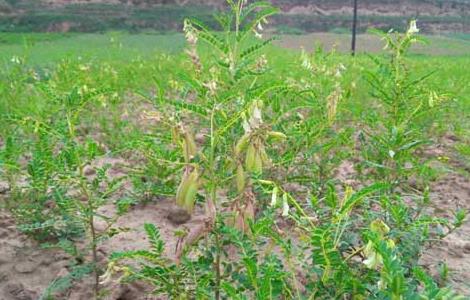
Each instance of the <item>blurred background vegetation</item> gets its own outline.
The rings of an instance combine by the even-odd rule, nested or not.
[[[150,30],[162,32],[180,31],[184,17],[192,16],[209,24],[214,24],[212,16],[215,12],[224,9],[225,1],[214,0],[59,0],[0,0],[0,31],[5,32],[100,32],[114,30],[122,30],[132,32],[146,31]],[[470,9],[470,0],[359,0],[359,31],[363,32],[372,27],[387,30],[391,28],[405,28],[408,19],[417,18],[424,33],[443,34],[470,33],[469,15]],[[297,34],[312,32],[328,32],[343,33],[349,31],[352,11],[352,0],[272,0],[274,4],[282,9],[282,13],[273,20],[272,29],[278,33]]]

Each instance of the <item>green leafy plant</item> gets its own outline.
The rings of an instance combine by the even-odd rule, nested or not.
[[[31,157],[26,168],[26,186],[18,187],[18,192],[12,196],[15,203],[10,205],[11,210],[16,218],[20,229],[25,232],[44,242],[58,240],[57,246],[62,247],[64,241],[72,241],[86,234],[88,243],[84,249],[78,249],[74,246],[71,254],[81,261],[88,255],[80,253],[90,251],[92,258],[92,264],[95,277],[95,293],[98,294],[98,280],[99,272],[97,247],[99,242],[110,233],[109,229],[118,216],[109,217],[99,214],[98,210],[120,186],[122,178],[110,179],[107,175],[108,166],[100,167],[92,167],[92,161],[99,156],[101,151],[97,143],[89,138],[82,143],[77,135],[77,127],[79,123],[80,115],[95,98],[97,94],[93,92],[88,93],[78,89],[74,89],[69,93],[62,94],[55,93],[51,100],[56,102],[56,107],[64,118],[58,118],[42,121],[28,117],[14,121],[26,132],[32,136],[31,151]],[[97,232],[96,225],[96,219],[100,219],[108,225],[102,232]],[[43,88],[45,95],[52,95],[52,86],[47,86]],[[22,170],[18,168],[20,175]]]
[[[416,34],[420,31],[416,26],[416,21],[411,21],[408,30],[403,34],[395,32],[385,34],[378,32],[386,44],[389,55],[388,61],[382,61],[377,58],[371,58],[377,66],[376,70],[366,72],[366,79],[372,89],[372,96],[378,100],[383,107],[382,115],[371,124],[369,129],[364,130],[363,142],[365,146],[363,154],[366,165],[373,169],[374,174],[386,180],[395,186],[401,185],[414,174],[418,173],[422,163],[414,153],[419,149],[430,142],[423,133],[424,127],[420,124],[420,119],[431,111],[438,110],[446,100],[446,96],[433,91],[429,91],[425,81],[436,72],[434,70],[423,75],[415,75],[410,68],[406,55],[412,44],[425,41]]]

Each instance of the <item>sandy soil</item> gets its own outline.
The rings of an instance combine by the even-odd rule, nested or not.
[[[39,299],[43,291],[56,277],[68,274],[66,267],[70,258],[61,251],[41,249],[38,244],[17,231],[13,219],[8,216],[4,211],[0,211],[0,300],[28,300]]]
[[[452,219],[454,212],[459,209],[463,209],[467,211],[467,216],[470,212],[470,164],[456,156],[452,148],[456,140],[454,136],[445,136],[441,143],[429,150],[426,154],[435,157],[444,157],[449,156],[449,160],[445,166],[450,166],[449,172],[433,183],[431,196],[434,206],[434,215],[445,217]],[[424,254],[421,259],[421,262],[437,279],[438,275],[439,264],[445,263],[449,268],[449,284],[457,291],[470,298],[470,217],[467,217],[463,225],[458,229],[430,248],[424,251]]]

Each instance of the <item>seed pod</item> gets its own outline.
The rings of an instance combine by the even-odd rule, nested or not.
[[[253,168],[253,172],[256,173],[262,173],[263,163],[263,154],[262,154],[260,149],[256,149],[255,152],[255,158]]]
[[[199,175],[197,169],[194,169],[190,175],[188,176],[187,183],[187,187],[182,207],[189,213],[192,213],[194,206],[195,202],[195,198],[197,194],[198,186],[198,180]]]
[[[245,226],[244,218],[240,210],[238,208],[234,213],[234,215],[233,226],[237,229],[241,231],[243,231]]]
[[[198,184],[196,180],[195,182],[191,182],[188,187],[184,202],[183,208],[189,213],[191,214],[194,208],[195,203],[195,199],[197,194],[198,188]]]
[[[199,175],[197,169],[194,169],[191,173],[187,174],[187,172],[183,177],[179,187],[178,188],[176,196],[176,204],[191,213],[194,206],[194,200],[197,192]]]
[[[193,137],[191,133],[185,131],[183,145],[183,150],[184,158],[186,162],[190,162],[190,161],[196,154],[197,150],[195,142]]]
[[[248,172],[253,172],[255,168],[255,156],[257,151],[254,146],[253,144],[249,144],[246,152],[245,165],[246,168]]]
[[[246,234],[249,230],[249,221],[253,221],[255,216],[255,209],[254,205],[252,201],[247,201],[244,207],[244,213],[243,211],[244,218],[245,228],[245,232]]]
[[[263,144],[260,144],[259,149],[259,153],[262,163],[262,164],[267,165],[271,163],[271,161],[269,157],[266,152],[265,148]]]
[[[181,182],[177,190],[176,197],[176,203],[177,205],[182,207],[184,205],[184,201],[186,193],[188,186],[188,179],[189,175],[185,173],[182,178]]]
[[[255,201],[254,195],[250,189],[247,189],[237,200],[236,198],[233,208],[234,216],[233,223],[234,227],[246,234],[250,235],[249,225],[250,221],[254,221],[255,211],[254,201]]]
[[[268,180],[259,179],[257,180],[258,182],[259,183],[267,185],[274,185],[274,182]]]
[[[171,129],[172,142],[176,145],[178,145],[180,141],[180,134],[179,130],[177,126],[173,126]]]
[[[238,164],[237,169],[236,179],[237,189],[239,193],[243,192],[243,191],[245,187],[245,173],[242,165],[240,164]]]
[[[269,133],[268,131],[268,136],[273,138],[282,139],[286,139],[287,137],[286,135],[280,132],[270,131]]]
[[[235,155],[238,156],[245,150],[250,140],[250,136],[249,134],[245,134],[239,139],[235,147]]]

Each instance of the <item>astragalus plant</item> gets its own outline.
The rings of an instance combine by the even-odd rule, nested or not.
[[[172,260],[164,256],[164,243],[156,226],[145,225],[151,249],[113,253],[105,279],[110,281],[114,273],[120,273],[120,282],[143,280],[152,285],[154,294],[176,299],[424,299],[453,299],[454,295],[449,289],[440,288],[409,256],[407,246],[416,236],[442,220],[422,216],[414,218],[406,204],[387,201],[396,196],[397,182],[387,173],[353,187],[327,181],[336,163],[326,165],[321,160],[334,154],[333,145],[339,152],[352,134],[342,133],[335,121],[340,115],[339,108],[354,89],[343,77],[344,68],[341,63],[328,62],[327,54],[317,53],[311,56],[303,54],[300,60],[308,78],[276,78],[270,75],[270,60],[260,52],[271,40],[262,40],[263,27],[277,10],[264,2],[241,1],[228,1],[231,10],[217,18],[222,30],[216,33],[195,20],[185,20],[184,29],[188,43],[188,64],[171,90],[162,91],[162,84],[157,84],[157,97],[147,97],[155,103],[157,111],[150,116],[162,125],[163,130],[156,129],[155,138],[166,143],[167,149],[176,153],[173,160],[161,159],[162,163],[179,167],[174,170],[179,182],[174,188],[175,204],[190,217],[199,201],[205,204],[205,218],[200,227],[177,233],[180,238],[175,249],[176,257]],[[399,125],[404,121],[402,114],[396,114],[392,104],[392,124]],[[400,91],[400,87],[393,87],[393,95]],[[319,151],[317,143],[324,143]],[[322,166],[316,169],[308,164]],[[314,176],[326,176],[319,180]]]
[[[110,97],[105,88],[100,89],[78,84],[70,88],[63,82],[64,78],[52,78],[59,72],[72,72],[73,66],[65,63],[53,73],[51,78],[31,80],[28,84],[29,97],[41,100],[34,111],[14,109],[8,116],[12,130],[8,131],[7,145],[1,151],[2,163],[7,163],[7,178],[18,177],[19,184],[11,184],[11,192],[7,198],[7,203],[19,229],[48,247],[60,247],[73,257],[72,265],[81,268],[85,267],[94,273],[94,285],[93,292],[98,296],[99,270],[98,244],[109,236],[111,226],[115,221],[117,216],[107,216],[99,213],[98,209],[109,201],[121,184],[121,178],[109,178],[108,173],[109,166],[95,166],[94,161],[105,153],[99,141],[90,135],[84,134],[86,124],[82,119],[97,106],[103,106]],[[98,219],[105,224],[99,232],[96,227]],[[14,140],[23,140],[23,143],[14,144]]]
[[[170,165],[177,165],[181,168],[179,184],[175,189],[175,203],[190,216],[198,199],[204,199],[208,228],[201,228],[201,234],[210,230],[216,221],[218,208],[228,204],[234,208],[235,223],[242,227],[238,215],[243,214],[243,227],[247,226],[248,219],[255,217],[250,176],[261,176],[263,171],[271,166],[267,149],[271,143],[281,143],[285,135],[272,129],[272,123],[263,119],[266,109],[264,103],[268,100],[273,88],[263,77],[269,70],[269,63],[264,55],[260,55],[260,51],[270,43],[271,39],[265,40],[261,39],[262,27],[268,22],[267,18],[278,11],[267,3],[261,2],[249,4],[243,1],[228,2],[232,12],[218,17],[221,32],[213,33],[203,24],[195,20],[184,20],[184,30],[188,45],[186,52],[189,58],[185,74],[177,74],[178,81],[173,84],[174,90],[166,92],[161,91],[162,85],[157,83],[157,96],[152,100],[157,106],[158,112],[149,116],[161,124],[164,129],[157,133],[159,139],[170,142],[168,148],[180,154],[176,160],[166,162]],[[186,244],[197,237],[188,236]]]

